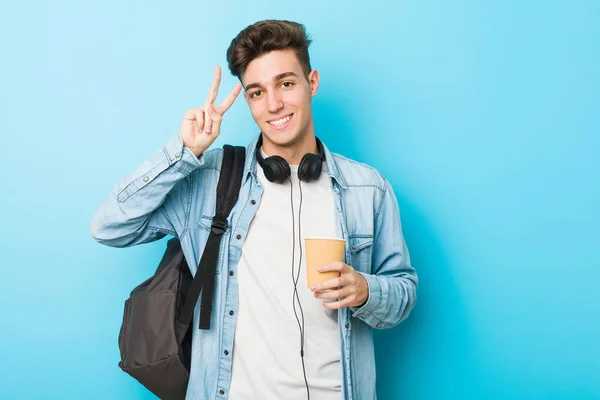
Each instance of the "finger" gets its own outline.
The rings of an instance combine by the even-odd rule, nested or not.
[[[208,114],[207,109],[203,109],[204,113],[204,120],[205,118],[204,125],[204,132],[207,133],[211,133],[213,121],[212,120]]]
[[[204,113],[202,109],[198,108],[196,111],[195,116],[196,114],[197,128],[197,132],[198,134],[202,133],[202,131],[204,127]]]
[[[214,79],[209,91],[206,102],[206,104],[213,104],[217,96],[221,78],[221,71],[219,66],[216,66],[214,72]]]
[[[311,286],[311,291],[316,292],[328,289],[336,289],[340,287],[344,286],[344,281],[342,276],[334,278],[333,278],[318,284]]]
[[[349,294],[351,290],[349,288],[345,287],[341,287],[341,288],[337,290],[333,290],[325,292],[315,292],[314,294],[315,298],[322,299],[340,299],[345,297]]]
[[[219,106],[215,108],[218,113],[222,115],[229,109],[234,102],[241,91],[242,87],[242,83],[237,83],[233,90],[232,91],[227,97]]]
[[[321,304],[326,308],[331,309],[338,309],[346,307],[350,305],[351,301],[347,299],[342,299],[342,300],[334,302],[329,302],[325,301]]]
[[[215,109],[213,104],[209,104],[211,105],[208,105],[208,113],[209,117],[212,122],[212,132],[217,136],[220,132],[220,128],[222,120],[222,116],[217,113]]]
[[[342,262],[333,262],[335,263],[325,264],[320,266],[316,269],[320,272],[337,271],[342,272],[346,266],[346,264]]]

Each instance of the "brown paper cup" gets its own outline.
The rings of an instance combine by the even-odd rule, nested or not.
[[[338,261],[344,261],[344,256],[346,241],[342,239],[326,238],[305,238],[306,263],[307,271],[307,282],[309,290],[312,285],[326,281],[333,278],[339,277],[340,273],[336,271],[320,272],[316,269],[323,265]]]

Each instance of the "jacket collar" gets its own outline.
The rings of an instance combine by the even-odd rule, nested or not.
[[[249,178],[252,176],[256,182],[258,182],[257,171],[256,146],[261,134],[259,132],[246,147],[245,173],[244,176],[243,185],[245,185]],[[333,155],[329,150],[325,143],[322,143],[329,176],[331,180],[335,182],[344,189],[348,188],[346,182],[341,172]]]

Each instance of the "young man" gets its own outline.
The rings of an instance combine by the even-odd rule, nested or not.
[[[303,25],[291,22],[267,20],[247,27],[232,41],[227,53],[229,69],[240,81],[220,106],[215,104],[221,77],[218,66],[206,102],[203,107],[187,110],[178,133],[163,148],[115,186],[94,216],[91,228],[94,239],[109,246],[124,247],[157,240],[167,235],[178,236],[190,268],[194,274],[209,234],[223,149],[209,149],[220,133],[221,118],[244,88],[244,97],[261,132],[249,143],[239,199],[230,215],[217,270],[210,330],[194,329],[191,371],[187,399],[375,399],[375,366],[372,329],[391,328],[406,318],[415,304],[417,280],[402,233],[398,206],[392,187],[375,169],[330,152],[316,137],[312,115],[312,98],[318,92],[320,73],[311,69],[308,51],[309,41]],[[303,247],[305,237],[325,237],[346,239],[345,262],[322,266],[324,271],[340,271],[340,277],[307,289]]]

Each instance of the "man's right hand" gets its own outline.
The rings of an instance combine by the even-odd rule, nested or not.
[[[214,103],[217,96],[221,78],[221,71],[220,67],[216,66],[214,72],[214,80],[208,94],[206,102],[202,107],[198,108],[188,109],[181,124],[180,131],[184,146],[189,148],[198,157],[208,149],[219,135],[222,118],[223,114],[229,109],[239,94],[242,88],[241,83],[237,83],[233,90],[225,100],[217,107]]]

